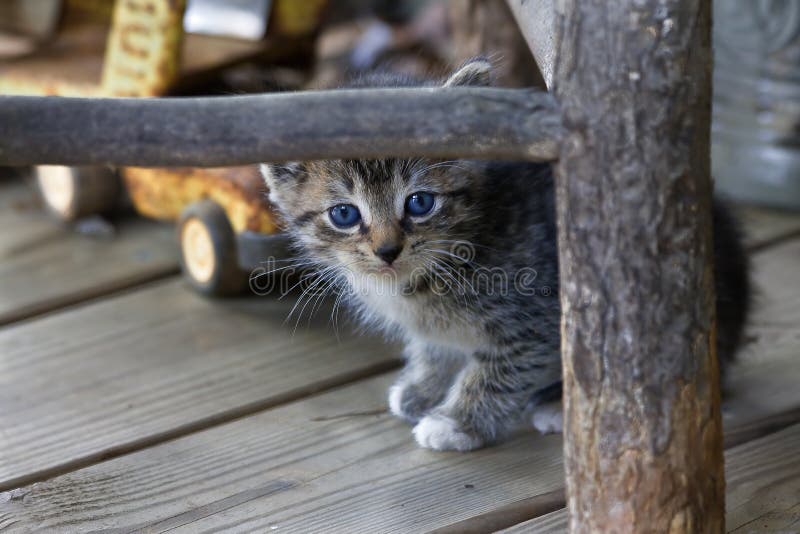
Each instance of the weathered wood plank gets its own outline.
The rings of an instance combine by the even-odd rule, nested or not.
[[[57,526],[63,531],[155,524],[155,531],[185,525],[187,530],[233,523],[255,528],[275,523],[301,531],[315,514],[344,530],[422,530],[444,527],[473,518],[479,523],[499,509],[520,511],[540,510],[537,499],[563,488],[559,437],[524,434],[504,446],[468,455],[434,453],[415,448],[408,427],[381,413],[388,378],[384,377],[246,418],[0,495],[0,525],[15,523],[19,530]],[[129,295],[107,306],[95,305],[66,315],[84,314],[65,325],[70,333],[63,341],[43,334],[59,315],[34,322],[43,326],[16,342],[28,344],[13,360],[19,366],[27,359],[34,370],[23,378],[32,382],[19,393],[18,406],[32,390],[44,405],[37,410],[39,421],[27,421],[38,433],[16,447],[44,449],[51,458],[62,442],[48,438],[51,408],[72,426],[62,444],[73,455],[80,436],[89,451],[104,431],[115,441],[121,432],[135,435],[154,423],[169,427],[179,418],[217,411],[265,391],[279,395],[289,375],[271,358],[285,350],[283,368],[343,367],[340,359],[374,361],[358,340],[331,349],[329,337],[312,331],[299,341],[312,350],[316,341],[330,354],[303,354],[280,344],[272,335],[286,310],[275,303],[262,308],[261,299],[230,303],[197,302],[175,284],[164,284],[152,290],[160,296],[155,310],[152,296]],[[800,241],[762,251],[755,259],[755,275],[763,295],[752,330],[757,339],[730,374],[732,396],[723,408],[727,434],[749,439],[798,421],[800,400],[796,377],[800,374],[800,292],[794,267],[800,262]],[[76,398],[87,392],[104,395],[109,408],[80,404]],[[106,372],[85,376],[105,358]],[[43,355],[42,345],[63,343],[62,354],[52,347]],[[121,317],[130,322],[102,334]],[[90,356],[79,356],[84,345],[94,346]],[[382,345],[371,350],[392,354]],[[66,432],[58,425],[53,428],[60,437]],[[6,355],[8,345],[0,344],[0,354]],[[85,418],[73,413],[88,409]],[[97,339],[80,340],[89,333]],[[146,321],[136,314],[151,314]]]
[[[800,214],[796,213],[751,206],[737,205],[735,210],[744,231],[744,239],[746,247],[752,252],[757,252],[767,248],[795,238],[800,238]]]
[[[728,533],[767,532],[800,532],[800,464],[797,460],[797,453],[800,449],[800,424],[732,449],[726,458],[728,483],[726,517]]]
[[[560,437],[525,433],[499,447],[469,454],[437,453],[416,448],[408,427],[383,413],[384,394],[390,377],[381,377],[265,412],[7,493],[0,497],[0,517],[21,529],[90,530],[113,527],[123,529],[151,527],[153,532],[175,529],[190,532],[213,528],[265,531],[276,525],[285,532],[305,532],[324,527],[338,531],[424,531],[456,524],[462,533],[489,522],[498,529],[509,525],[497,510],[513,511],[515,520],[553,506],[552,495],[563,488]],[[770,344],[773,355],[745,361],[731,372],[733,395],[725,407],[725,429],[734,434],[741,428],[753,429],[774,414],[796,411],[783,425],[799,421],[800,391],[796,386],[800,360],[796,357],[800,328]]]
[[[551,491],[561,486],[560,437],[524,435],[507,444],[471,454],[440,453],[419,449],[412,441],[409,428],[384,412],[384,396],[391,377],[385,376],[154,447],[0,496],[0,516],[22,528],[94,530],[100,528],[146,528],[153,533],[173,529],[195,532],[211,527],[266,532],[274,525],[287,532],[372,532],[398,530],[421,531],[519,500],[521,496]],[[60,508],[63,491],[70,491],[70,505]],[[531,485],[530,472],[540,474]]]
[[[0,488],[4,489],[40,479],[300,397],[318,390],[395,367],[396,348],[367,338],[343,335],[337,344],[323,316],[308,329],[304,320],[292,337],[293,324],[282,325],[292,304],[292,297],[279,301],[273,297],[239,299],[235,301],[212,301],[196,295],[180,281],[172,281],[4,329],[0,334],[0,473]]]
[[[797,343],[797,338],[784,340],[787,335],[791,336],[790,332],[800,324],[800,286],[797,273],[800,269],[800,238],[765,250],[752,257],[752,266],[754,286],[754,301],[748,328],[752,345],[746,347],[748,360],[771,359],[773,347],[786,343]]]
[[[0,495],[0,518],[16,522],[21,531],[32,528],[60,531],[77,530],[149,528],[153,533],[173,529],[193,532],[211,528],[268,531],[273,525],[286,532],[331,531],[354,532],[425,531],[457,524],[459,532],[475,531],[473,525],[508,526],[507,517],[498,517],[497,510],[530,512],[553,506],[553,493],[563,489],[560,437],[524,433],[504,445],[469,454],[437,453],[416,448],[407,426],[383,413],[384,394],[391,377],[383,376],[262,413]],[[754,365],[745,372],[760,388],[733,399],[725,425],[730,430],[757,423],[769,414],[800,405],[796,377],[800,371],[800,358],[785,358],[774,366]]]
[[[500,531],[496,534],[562,534],[567,532],[568,528],[568,516],[566,508],[558,510]]]
[[[555,160],[562,121],[552,94],[526,89],[455,87],[443,88],[362,89],[180,99],[92,99],[14,96],[0,96],[0,164],[104,164],[150,166],[229,166],[274,161],[359,157],[412,156]]]
[[[800,531],[800,465],[797,461],[797,452],[800,448],[800,425],[795,425],[783,430],[733,448],[726,453],[726,478],[728,482],[726,494],[726,519],[727,531],[731,533],[782,532],[787,533]],[[521,534],[525,533],[550,534],[567,532],[568,518],[566,510],[562,509],[504,530],[501,534]]]
[[[81,235],[62,225],[43,212],[34,189],[21,180],[0,177],[0,257],[0,325],[39,314],[125,288],[178,273],[178,250],[172,226],[133,218],[122,221],[117,225],[113,236],[99,237]]]

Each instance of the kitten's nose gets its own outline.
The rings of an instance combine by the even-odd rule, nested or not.
[[[388,244],[384,244],[379,247],[374,251],[375,255],[380,258],[389,265],[391,265],[395,259],[399,256],[403,248],[393,243]]]

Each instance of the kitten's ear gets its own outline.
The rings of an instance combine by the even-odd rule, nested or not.
[[[492,66],[489,60],[484,57],[477,57],[471,59],[466,62],[451,75],[444,83],[442,87],[465,86],[490,86],[492,81]]]
[[[305,172],[303,164],[299,162],[287,162],[280,164],[270,164],[264,163],[260,165],[260,169],[261,173],[264,178],[269,191],[269,200],[275,204],[279,204],[282,191],[286,189],[291,190],[299,175]]]

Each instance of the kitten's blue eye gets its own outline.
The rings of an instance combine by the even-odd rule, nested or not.
[[[427,214],[433,209],[435,202],[435,197],[433,194],[426,192],[417,192],[412,194],[406,199],[405,208],[406,212],[413,216],[421,216]]]
[[[356,206],[349,204],[339,204],[329,209],[329,216],[334,225],[341,228],[348,228],[353,226],[361,220],[360,212]]]

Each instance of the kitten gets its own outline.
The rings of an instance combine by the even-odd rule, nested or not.
[[[347,297],[361,319],[405,340],[406,367],[388,393],[391,413],[416,424],[412,432],[421,446],[439,450],[471,450],[500,440],[518,424],[529,405],[560,396],[560,310],[553,179],[550,165],[526,162],[446,161],[389,158],[381,160],[337,160],[262,166],[272,202],[282,214],[288,230],[307,256],[349,290]],[[738,346],[748,306],[749,290],[745,257],[733,221],[719,206],[715,206],[715,223],[720,361],[728,362]],[[480,57],[465,64],[444,82],[445,86],[488,84],[491,65]],[[385,76],[360,79],[355,86],[402,86],[431,84],[398,77]]]

